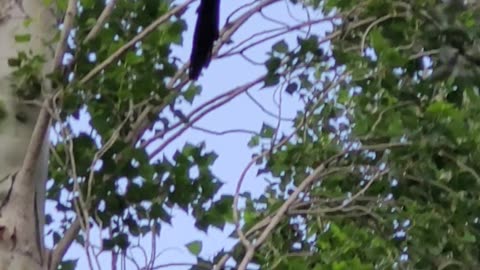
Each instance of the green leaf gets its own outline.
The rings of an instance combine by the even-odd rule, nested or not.
[[[20,43],[24,43],[29,42],[31,38],[30,34],[25,34],[21,35],[15,35],[15,42]]]
[[[271,74],[275,73],[280,66],[281,64],[281,59],[277,57],[273,57],[269,59],[268,59],[265,64],[267,68],[269,74]]]
[[[268,74],[265,79],[263,88],[277,85],[280,81],[280,76],[277,74]]]
[[[253,147],[258,146],[260,142],[260,136],[252,136],[247,145],[252,148]]]
[[[383,51],[390,48],[390,44],[389,43],[383,36],[380,31],[381,30],[376,29],[371,31],[369,36],[370,38],[371,43],[373,47],[377,53],[382,53],[382,51]]]
[[[185,92],[183,92],[183,96],[191,105],[195,97],[201,93],[201,88],[197,87],[193,84],[189,86]]]
[[[78,259],[73,259],[75,260],[62,260],[60,264],[59,265],[57,270],[75,270],[78,262]]]
[[[261,137],[266,138],[272,138],[275,133],[275,128],[265,123],[263,123],[262,128],[260,132]]]
[[[463,237],[463,240],[468,243],[474,243],[476,242],[476,238],[475,235],[474,235],[467,231],[467,233],[466,231]]]
[[[307,39],[303,39],[299,37],[297,37],[297,41],[300,46],[300,54],[305,54],[308,52],[312,53],[316,53],[319,47],[318,41],[318,37],[315,35],[310,35]]]
[[[186,243],[186,248],[188,249],[190,253],[196,256],[198,256],[200,253],[202,249],[202,245],[203,245],[201,241],[194,241],[187,244]]]
[[[137,55],[135,52],[129,51],[126,56],[126,62],[131,65],[134,65],[139,64],[144,62],[144,57],[141,55]]]
[[[287,53],[289,50],[288,45],[284,40],[280,40],[282,41],[279,41],[272,46],[272,50],[279,53]]]

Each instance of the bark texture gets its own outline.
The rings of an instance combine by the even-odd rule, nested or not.
[[[29,187],[15,185],[15,178],[16,174],[22,166],[37,118],[41,108],[20,98],[15,90],[12,74],[13,68],[8,65],[8,59],[17,57],[19,51],[43,55],[47,62],[51,61],[54,51],[46,45],[51,39],[55,31],[55,21],[52,12],[44,6],[42,0],[0,0],[0,204],[0,270],[26,270],[47,269],[47,260],[44,255],[43,238],[45,194],[45,183],[47,178],[48,160],[48,135],[42,146],[41,154],[35,167],[31,168],[34,176]],[[30,42],[15,43],[15,36],[30,34]],[[52,69],[47,63],[38,78],[42,78],[44,74]],[[46,85],[40,80],[41,89],[31,89],[35,91],[42,91]],[[17,203],[21,201],[26,203]]]

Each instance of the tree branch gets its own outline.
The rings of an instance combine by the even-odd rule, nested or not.
[[[85,38],[83,42],[83,44],[87,43],[97,36],[100,32],[102,27],[103,27],[113,11],[116,3],[116,0],[111,0],[106,3],[106,6],[98,18],[95,24]]]
[[[56,70],[60,68],[62,64],[63,57],[66,51],[67,45],[68,36],[70,31],[73,27],[74,22],[77,12],[77,0],[69,0],[66,13],[63,22],[63,29],[60,36],[60,40],[57,46],[54,57],[53,65],[53,69]]]
[[[77,216],[73,223],[70,226],[65,233],[63,237],[57,244],[55,248],[52,252],[50,264],[47,266],[49,270],[56,270],[66,252],[69,248],[77,236],[81,229],[81,225],[80,218]]]

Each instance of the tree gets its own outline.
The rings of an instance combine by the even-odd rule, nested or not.
[[[44,79],[47,73],[52,71],[53,63],[51,50],[43,44],[54,38],[55,22],[50,11],[37,1],[26,1],[20,6],[21,1],[0,1],[0,21],[1,53],[0,78],[1,118],[2,126],[0,138],[0,171],[1,175],[0,198],[1,202],[0,233],[0,269],[40,269],[47,259],[44,253],[43,239],[45,192],[45,185],[48,167],[48,134],[47,129],[49,121],[48,114],[37,105],[43,101],[42,93],[49,93],[49,83]]]
[[[74,242],[83,246],[89,253],[110,252],[113,268],[128,258],[139,269],[157,269],[156,253],[143,264],[128,256],[135,240],[149,235],[158,236],[163,224],[171,222],[170,209],[179,208],[193,216],[199,229],[236,227],[232,238],[239,240],[232,250],[220,251],[213,259],[199,256],[202,243],[195,241],[186,246],[198,260],[190,269],[211,269],[259,267],[263,269],[474,269],[479,267],[478,245],[479,179],[477,167],[478,89],[478,4],[431,0],[401,1],[297,1],[263,0],[246,4],[229,15],[212,54],[216,60],[239,55],[254,65],[247,52],[275,39],[265,63],[265,73],[202,104],[194,103],[201,89],[199,85],[189,82],[185,66],[172,53],[173,46],[182,44],[186,23],[183,16],[186,9],[195,5],[193,0],[176,3],[172,1],[58,1],[52,10],[33,0],[25,0],[23,4],[3,2],[0,14],[2,108],[1,167],[0,269],[74,269],[75,261],[62,260],[65,253]],[[195,124],[206,115],[238,97],[259,88],[299,99],[303,107],[294,119],[287,120],[259,104],[261,109],[276,119],[274,125],[266,123],[251,139],[249,145],[256,154],[239,177],[235,194],[217,194],[222,184],[210,167],[218,156],[203,145],[187,144],[170,157],[162,152],[186,131],[200,128]],[[256,167],[258,176],[268,180],[264,194],[257,198],[242,189],[246,173]],[[47,236],[54,244],[52,249],[45,250],[42,229],[55,218],[51,213],[43,214],[45,195],[62,218],[62,226],[49,229]],[[307,16],[299,21],[269,16],[268,8],[287,3],[288,9],[301,6]],[[277,26],[271,29],[255,29],[256,34],[238,41],[235,34],[257,15]],[[49,164],[48,188],[45,192],[48,140],[48,129],[53,135]],[[101,247],[92,245],[92,230],[102,231]],[[79,119],[88,119],[88,127],[77,133],[74,128]],[[329,25],[332,30],[324,35],[311,29],[321,24]],[[55,14],[63,15],[61,31],[56,35]],[[292,126],[293,132],[283,132],[279,127],[286,122]],[[296,35],[296,45],[283,37],[290,34]],[[90,269],[99,268],[88,255]],[[181,102],[194,104],[192,108],[181,107]]]
[[[275,75],[287,69],[306,70],[295,77],[290,70],[280,81],[307,97],[307,105],[296,121],[296,131],[257,156],[265,164],[259,172],[268,174],[272,183],[263,197],[252,201],[243,214],[250,232],[243,235],[237,261],[241,270],[252,260],[265,269],[477,269],[479,265],[478,239],[479,235],[478,202],[479,187],[478,166],[478,75],[479,5],[475,1],[465,4],[461,1],[325,1],[322,7],[326,13],[333,12],[342,18],[341,25],[326,37],[311,37],[296,50],[287,50],[271,62],[282,60],[290,65],[276,66]],[[315,58],[318,43],[329,41],[332,46],[324,58]],[[258,214],[259,205],[264,210]]]

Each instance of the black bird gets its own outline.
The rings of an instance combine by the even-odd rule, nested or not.
[[[190,58],[189,77],[192,80],[196,80],[199,76],[202,69],[208,67],[210,62],[214,43],[219,36],[219,16],[220,0],[202,0],[197,11],[198,15],[193,40],[193,44]]]

